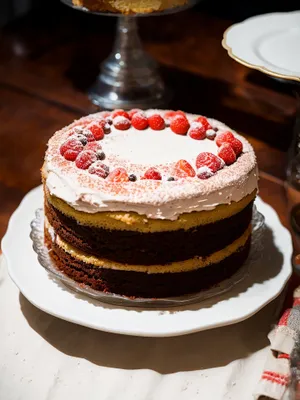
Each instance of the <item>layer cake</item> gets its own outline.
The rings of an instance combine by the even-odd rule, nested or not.
[[[56,133],[49,141],[42,172],[45,197],[45,241],[58,268],[77,282],[88,285],[97,290],[133,297],[157,298],[182,295],[206,289],[229,277],[239,269],[246,259],[250,250],[252,207],[257,192],[257,166],[254,151],[246,140],[221,122],[202,116],[162,110],[130,111],[117,110],[113,112],[102,112],[84,117]]]
[[[73,0],[73,4],[76,6],[81,6],[86,8],[92,11],[103,12],[109,12],[120,13],[124,14],[149,13],[161,11],[176,7],[185,5],[187,2],[187,0]]]

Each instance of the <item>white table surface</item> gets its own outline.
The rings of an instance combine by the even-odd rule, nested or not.
[[[60,320],[37,309],[24,298],[8,276],[3,257],[0,266],[0,400],[162,400],[217,400],[222,399],[229,400],[252,399],[252,393],[262,371],[269,344],[267,335],[274,320],[280,299],[273,302],[254,316],[242,323],[185,336],[169,338],[143,338],[104,333]]]

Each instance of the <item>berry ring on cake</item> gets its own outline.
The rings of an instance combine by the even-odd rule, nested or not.
[[[258,179],[256,157],[250,144],[242,137],[220,122],[203,116],[188,114],[179,111],[149,110],[144,112],[136,109],[129,112],[122,110],[102,112],[84,117],[54,134],[49,141],[42,172],[45,200],[45,243],[57,268],[76,281],[100,291],[132,297],[155,298],[171,297],[198,292],[211,287],[232,276],[246,260],[250,250],[252,209],[257,190]]]

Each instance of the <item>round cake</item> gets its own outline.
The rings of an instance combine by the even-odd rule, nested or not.
[[[185,5],[187,2],[187,0],[73,0],[73,4],[76,6],[81,6],[86,8],[92,11],[105,12],[112,12],[125,14],[148,13],[156,12],[165,10],[176,7]]]
[[[258,179],[256,157],[250,144],[242,137],[219,121],[201,116],[172,111],[154,110],[143,111],[135,109],[128,112],[121,110],[97,113],[82,118],[56,133],[49,141],[42,172],[45,197],[45,242],[58,269],[76,281],[97,290],[133,297],[156,298],[176,296],[197,292],[211,287],[234,274],[243,264],[250,251],[252,208],[257,191]]]

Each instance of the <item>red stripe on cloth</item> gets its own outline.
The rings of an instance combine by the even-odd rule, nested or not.
[[[278,324],[280,326],[286,326],[291,312],[291,309],[289,309],[285,311],[280,320]]]
[[[280,354],[279,354],[277,358],[280,359],[290,359],[290,356],[288,354],[282,353]]]
[[[271,379],[276,379],[281,381],[288,382],[289,380],[289,376],[285,374],[281,374],[271,371],[265,370],[267,371],[264,371],[262,376],[265,377],[269,377]]]
[[[288,385],[288,381],[283,380],[273,377],[268,376],[270,375],[262,375],[262,380],[266,380],[271,382],[275,384],[281,385],[282,386],[286,386]]]

